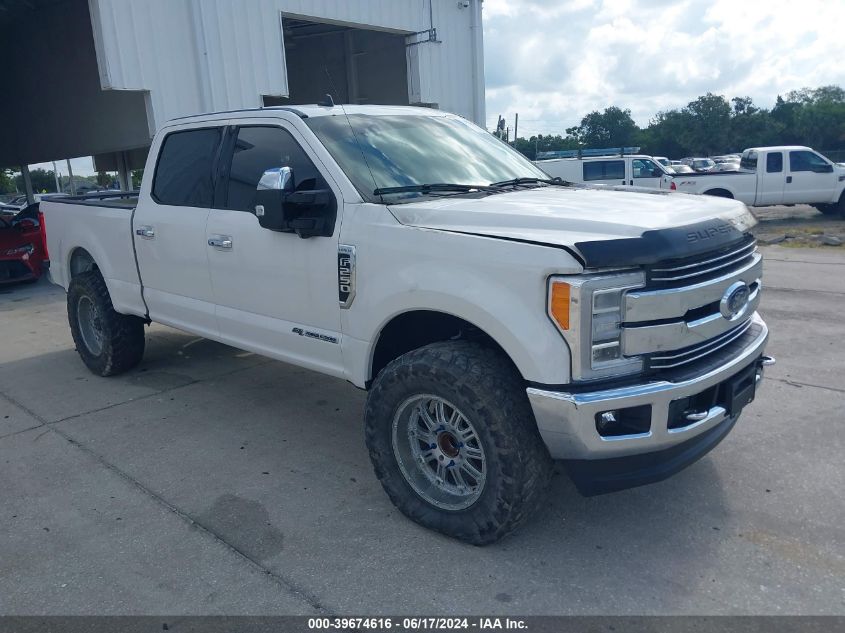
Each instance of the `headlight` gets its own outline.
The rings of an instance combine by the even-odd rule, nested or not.
[[[568,344],[572,355],[572,380],[585,380],[634,373],[642,370],[644,361],[639,357],[624,357],[621,351],[622,317],[623,304],[626,291],[645,286],[645,274],[639,271],[619,274],[550,277],[549,281],[548,304],[548,313]]]
[[[4,251],[4,255],[9,256],[31,255],[34,251],[34,244],[29,244],[25,245]]]

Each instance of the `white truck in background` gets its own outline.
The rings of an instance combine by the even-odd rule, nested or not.
[[[568,182],[595,185],[620,185],[659,189],[672,190],[672,175],[657,159],[646,155],[625,153],[621,151],[605,150],[585,150],[592,153],[588,155],[542,159],[534,161],[535,165],[552,177],[556,177]]]
[[[666,478],[704,455],[729,433],[762,378],[768,329],[756,311],[762,292],[762,258],[749,231],[755,221],[743,203],[711,197],[624,192],[554,182],[516,151],[463,118],[429,109],[381,106],[334,106],[329,99],[325,105],[268,108],[203,115],[169,122],[154,137],[139,194],[43,200],[53,281],[66,289],[70,329],[81,359],[94,374],[111,377],[142,363],[146,324],[156,322],[342,379],[369,391],[364,414],[365,437],[374,471],[394,505],[419,524],[475,544],[491,543],[518,527],[541,503],[556,458],[585,495],[609,492]]]
[[[677,175],[673,181],[679,192],[704,194],[736,199],[750,206],[810,204],[826,214],[845,213],[845,166],[834,163],[809,147],[799,146],[774,146],[747,149],[742,154],[739,171],[729,172],[715,172]]]

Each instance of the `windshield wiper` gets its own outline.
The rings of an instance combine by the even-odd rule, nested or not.
[[[491,183],[489,187],[498,187],[513,186],[525,184],[532,184],[541,183],[553,185],[569,186],[571,183],[558,177],[548,179],[532,177],[521,177],[508,180]]]
[[[380,196],[378,195],[405,193],[421,193],[425,194],[433,192],[459,192],[482,191],[497,191],[493,186],[450,183],[433,183],[429,184],[423,184],[378,188],[373,191],[373,195]]]

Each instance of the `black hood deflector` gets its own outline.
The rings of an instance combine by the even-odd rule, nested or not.
[[[744,234],[731,223],[719,218],[679,227],[645,231],[639,238],[629,238],[582,242],[577,242],[575,246],[587,268],[606,268],[639,265],[648,265],[667,260],[692,257],[716,250],[743,239]]]

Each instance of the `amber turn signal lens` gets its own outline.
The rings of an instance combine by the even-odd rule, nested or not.
[[[568,330],[570,323],[570,284],[563,282],[553,282],[551,292],[551,315],[560,327],[564,330]]]

